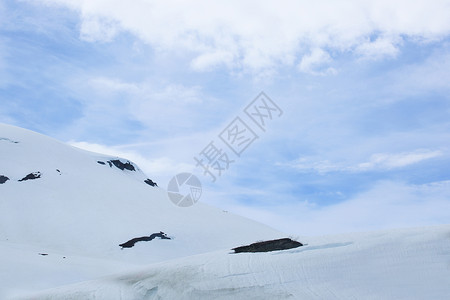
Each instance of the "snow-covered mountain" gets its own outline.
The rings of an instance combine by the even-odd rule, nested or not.
[[[166,191],[154,184],[155,178],[150,179],[133,163],[123,158],[111,157],[78,149],[37,133],[0,123],[0,299],[266,299],[447,299],[450,294],[450,224],[434,227],[317,237],[302,237],[300,241],[307,244],[294,249],[262,253],[246,253],[232,254],[231,248],[259,241],[287,236],[264,225],[200,203],[186,208],[176,206],[169,199]],[[149,236],[150,241],[136,243],[134,247],[121,249],[119,245],[133,238]]]
[[[171,202],[165,190],[156,186],[135,164],[123,158],[111,157],[78,149],[37,133],[12,126],[0,124],[0,247],[3,253],[7,252],[6,248],[23,250],[22,245],[34,250],[36,256],[40,253],[57,253],[61,257],[78,256],[124,263],[145,264],[232,247],[258,240],[281,237],[281,233],[267,226],[200,203],[190,207],[178,207]],[[150,235],[162,231],[171,239],[155,239],[151,241],[138,243],[131,249],[121,249],[119,245],[133,238]],[[13,258],[2,255],[2,275],[7,277],[19,266],[26,269],[27,265],[21,263],[23,258],[11,265]],[[95,271],[96,275],[108,274],[111,270],[107,269],[105,273]],[[5,271],[3,267],[8,265],[13,269]],[[0,281],[0,293],[5,288]],[[47,287],[52,286],[49,278]],[[44,283],[45,279],[36,279]]]

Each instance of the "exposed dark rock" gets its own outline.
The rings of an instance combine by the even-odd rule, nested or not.
[[[101,161],[97,161],[98,164],[105,165],[105,162]]]
[[[154,186],[152,187],[158,186],[157,183],[154,182],[150,179],[146,179],[144,182],[149,185]]]
[[[39,172],[33,172],[35,173],[31,173],[27,175],[23,178],[17,181],[19,181],[19,182],[23,181],[36,179],[41,178],[41,173]]]
[[[3,175],[0,175],[0,184],[2,184],[9,180],[9,178]]]
[[[126,170],[124,169],[131,171],[136,171],[133,165],[128,161],[125,163],[124,163],[119,160],[110,160],[108,162],[111,168],[111,162],[115,166],[121,170]]]
[[[10,138],[0,138],[0,140],[2,140],[17,144],[18,143],[20,143],[18,141],[14,141],[9,139]]]
[[[45,253],[37,253],[42,256],[47,256],[49,254]]]
[[[125,248],[130,248],[134,246],[135,244],[136,243],[142,241],[150,241],[157,237],[158,237],[161,239],[170,239],[170,237],[167,237],[167,235],[161,231],[158,233],[154,233],[149,236],[140,237],[138,238],[134,238],[124,243],[119,245],[120,247]]]
[[[231,249],[235,251],[235,253],[248,252],[266,252],[279,250],[283,250],[300,247],[304,245],[299,242],[293,240],[289,238],[283,238],[281,239],[272,240],[266,241],[258,242],[245,246],[238,247]]]

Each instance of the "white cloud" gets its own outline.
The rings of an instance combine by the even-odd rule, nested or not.
[[[175,104],[182,105],[184,104],[203,103],[203,96],[201,93],[201,88],[197,86],[186,87],[182,85],[172,84],[157,84],[145,81],[141,82],[126,82],[116,78],[102,77],[92,77],[87,81],[87,86],[100,95],[105,96],[116,96],[124,93],[132,98],[137,98],[141,101],[148,99],[155,99],[153,104],[157,104],[158,102],[162,102],[166,105]]]
[[[378,37],[373,41],[368,41],[357,46],[355,52],[365,59],[373,59],[371,60],[381,59],[385,57],[394,57],[400,52],[398,47],[401,43],[401,38],[396,37],[392,38],[386,37]]]
[[[191,63],[191,65],[194,70],[203,71],[211,69],[217,66],[222,64],[231,67],[234,59],[233,54],[227,51],[217,51],[215,52],[202,54],[196,57]]]
[[[108,42],[112,41],[114,37],[115,37],[119,30],[118,26],[115,21],[107,20],[101,20],[101,18],[94,16],[85,17],[81,26],[80,33],[81,39],[90,42],[94,42],[98,41],[103,42]]]
[[[298,159],[293,162],[286,164],[277,164],[281,166],[285,165],[296,169],[300,171],[313,171],[322,174],[333,172],[364,172],[376,170],[388,170],[405,167],[426,160],[441,156],[445,153],[439,150],[434,150],[420,149],[411,152],[393,153],[377,153],[370,156],[369,160],[354,164],[351,164],[343,162],[331,162],[328,160],[322,160],[312,157],[303,157]]]
[[[109,95],[122,92],[131,93],[136,93],[140,91],[141,87],[134,83],[128,83],[114,78],[100,77],[93,77],[88,82],[89,86],[95,91],[100,94],[104,94]]]
[[[311,171],[311,170],[320,174],[337,171],[341,171],[347,169],[344,165],[336,163],[331,162],[328,160],[317,160],[311,157],[302,157],[292,162],[285,164],[280,163],[276,165],[282,166],[285,165],[296,169],[300,171]]]
[[[299,65],[299,70],[303,72],[308,73],[315,75],[320,75],[335,74],[336,70],[331,67],[326,67],[332,60],[330,55],[326,52],[319,48],[315,48],[317,49],[313,49],[309,55],[305,55],[303,56]]]
[[[442,92],[447,95],[450,90],[450,62],[449,45],[445,43],[442,48],[434,51],[425,61],[418,63],[410,64],[387,74],[383,74],[388,80],[390,86],[388,90],[387,90],[389,94],[398,94],[404,97],[408,95],[416,96],[425,92]]]
[[[369,161],[358,164],[355,168],[352,168],[352,170],[359,171],[364,171],[376,169],[391,169],[404,167],[413,164],[429,159],[437,157],[443,154],[441,151],[419,150],[418,151],[394,154],[380,153],[372,155]]]
[[[448,222],[450,215],[450,181],[443,181],[422,185],[409,185],[397,182],[384,182],[376,183],[371,189],[343,202],[326,206],[321,206],[305,201],[298,201],[286,205],[260,206],[255,206],[234,202],[229,199],[222,201],[222,208],[248,217],[259,221],[281,230],[288,234],[304,236],[361,231],[442,224]]]
[[[315,59],[314,49],[329,49],[342,52],[355,51],[359,55],[373,57],[381,54],[391,56],[397,54],[399,37],[412,38],[418,40],[430,40],[442,38],[450,33],[449,13],[450,9],[448,1],[442,0],[427,1],[423,0],[411,1],[365,1],[355,0],[344,3],[330,0],[312,1],[285,0],[280,2],[268,1],[228,1],[224,2],[202,1],[135,1],[131,2],[98,0],[40,0],[46,3],[64,4],[80,12],[82,20],[81,34],[84,39],[105,41],[111,39],[119,29],[131,32],[161,52],[184,50],[193,54],[192,67],[197,70],[208,70],[213,67],[223,65],[232,68],[255,71],[273,68],[280,64],[289,65],[300,64],[300,70],[308,68]],[[367,40],[375,35],[375,40],[371,42]],[[327,56],[322,53],[322,60]]]
[[[205,94],[199,86],[187,86],[180,84],[168,83],[164,81],[145,79],[139,82],[125,81],[117,78],[81,76],[74,79],[68,84],[74,93],[78,93],[83,104],[83,116],[72,127],[73,131],[87,130],[83,126],[89,124],[115,131],[120,131],[124,120],[132,120],[145,128],[154,138],[156,134],[163,136],[169,132],[173,135],[176,131],[181,134],[198,130],[210,129],[206,127],[214,116],[209,112],[218,110],[215,98]],[[72,135],[77,136],[74,131]]]
[[[8,83],[8,75],[7,68],[6,51],[5,46],[4,48],[1,44],[1,39],[0,41],[0,87],[3,87],[7,85]]]

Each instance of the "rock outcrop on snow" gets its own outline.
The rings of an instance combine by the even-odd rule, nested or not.
[[[23,179],[18,180],[19,182],[41,178],[41,173],[39,172],[28,173],[25,177],[21,178]]]
[[[137,242],[146,241],[150,241],[158,237],[161,239],[168,239],[170,240],[171,238],[167,236],[164,232],[160,231],[159,233],[154,233],[149,236],[140,237],[138,238],[134,238],[124,243],[119,245],[120,247],[125,248],[132,248]]]
[[[122,161],[118,159],[113,159],[115,160],[110,160],[106,161],[106,163],[103,161],[97,161],[97,163],[102,165],[106,165],[107,162],[110,167],[114,166],[121,170],[136,171],[136,169],[134,165],[129,161],[123,162]]]
[[[246,246],[242,246],[231,249],[235,251],[235,253],[248,252],[266,252],[273,251],[290,249],[299,247],[304,245],[297,241],[287,238],[279,239],[266,241],[257,242]]]
[[[98,160],[97,163],[101,165],[106,165],[107,163],[111,169],[114,166],[119,169],[123,171],[131,171],[135,172],[139,168],[136,166],[135,168],[135,166],[132,162],[128,161],[124,162],[119,159],[111,159],[113,160],[104,161]],[[147,178],[143,182],[153,187],[158,187],[157,183],[152,180]]]
[[[156,183],[150,179],[148,179],[144,180],[145,183],[149,185],[154,187],[159,185],[156,184],[158,183]]]
[[[8,138],[0,138],[0,141],[6,141],[12,143],[17,144],[20,142],[12,140]]]
[[[129,161],[127,161],[124,163],[121,161],[117,159],[116,160],[112,160],[108,161],[108,163],[111,167],[111,163],[116,167],[120,169],[121,170],[123,170],[136,171],[136,170],[133,164]]]
[[[3,175],[0,175],[0,184],[2,184],[9,180],[9,178]]]

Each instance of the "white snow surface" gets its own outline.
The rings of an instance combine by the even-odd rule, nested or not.
[[[295,249],[262,253],[232,253],[231,248],[263,240],[286,237],[286,235],[264,225],[200,203],[188,208],[176,207],[169,199],[164,189],[147,185],[143,182],[147,177],[135,164],[136,172],[98,164],[116,158],[81,150],[36,133],[12,126],[0,124],[0,174],[11,179],[0,185],[0,299],[291,299],[450,299],[450,225],[317,237],[300,237],[298,241],[308,244]],[[118,245],[134,237],[146,236],[161,230],[173,239],[137,243],[133,248],[121,250]],[[41,172],[41,178],[19,182],[21,178],[32,172]]]
[[[450,291],[450,225],[443,225],[435,227],[421,228],[307,238],[310,244],[295,249],[262,253],[248,253],[230,254],[230,251],[223,250],[151,265],[142,269],[96,280],[58,288],[21,298],[26,299],[117,299],[125,300],[138,299],[406,299],[449,299]]]

